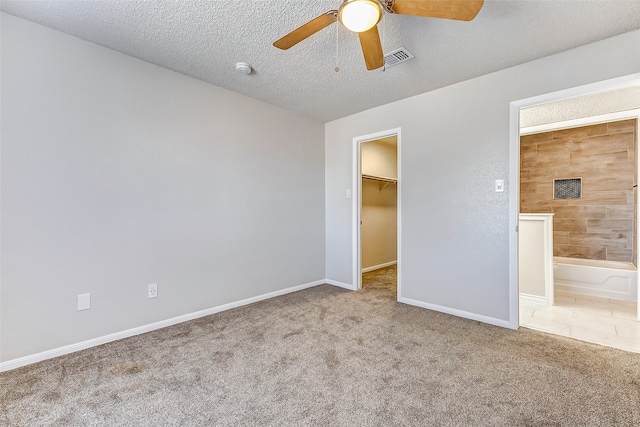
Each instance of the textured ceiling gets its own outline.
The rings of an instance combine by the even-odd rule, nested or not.
[[[636,86],[627,88],[571,98],[563,100],[535,106],[520,110],[520,126],[521,128],[575,119],[595,116],[604,114],[631,110],[634,109],[640,109],[640,86]]]
[[[475,20],[466,22],[388,14],[379,25],[384,51],[388,52],[402,46],[415,55],[415,59],[384,71],[366,71],[357,36],[336,25],[325,29],[287,51],[276,49],[271,44],[289,31],[340,4],[340,0],[234,0],[220,1],[198,0],[119,0],[91,1],[63,0],[29,1],[2,0],[1,10],[233,91],[274,104],[324,122],[582,45],[640,28],[640,1],[603,1],[487,1]],[[247,77],[235,71],[234,64],[240,61],[249,62],[256,71]],[[334,71],[336,64],[336,32],[339,37],[339,73]]]

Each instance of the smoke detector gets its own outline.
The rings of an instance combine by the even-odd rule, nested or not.
[[[251,65],[245,62],[239,62],[235,64],[235,66],[236,70],[242,74],[247,75],[251,74],[252,70],[252,69]]]

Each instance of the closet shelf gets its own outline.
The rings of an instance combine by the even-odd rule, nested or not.
[[[385,187],[391,183],[396,184],[397,184],[398,180],[393,178],[383,177],[364,174],[362,174],[362,178],[365,179],[377,181],[379,182],[379,191],[382,191]]]
[[[362,178],[365,179],[373,180],[378,181],[390,183],[397,183],[398,181],[397,179],[393,178],[392,178],[377,176],[362,174]]]

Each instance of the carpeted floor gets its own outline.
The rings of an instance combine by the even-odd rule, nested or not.
[[[392,300],[397,300],[397,265],[392,266],[363,273],[362,278],[362,285],[363,289],[376,291]]]
[[[8,426],[640,426],[640,355],[528,330],[513,331],[397,303],[390,287],[371,285],[356,293],[324,285],[0,374],[0,425]]]

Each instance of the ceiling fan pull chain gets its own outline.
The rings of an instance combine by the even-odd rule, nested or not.
[[[383,57],[384,55],[384,45],[386,41],[386,17],[382,17],[382,27],[383,25],[382,32],[381,43],[381,47],[383,51]],[[382,72],[386,72],[386,60],[382,68]],[[392,3],[394,2],[389,2]]]
[[[336,73],[340,71],[339,66],[339,25],[336,25],[336,62],[335,71]]]

